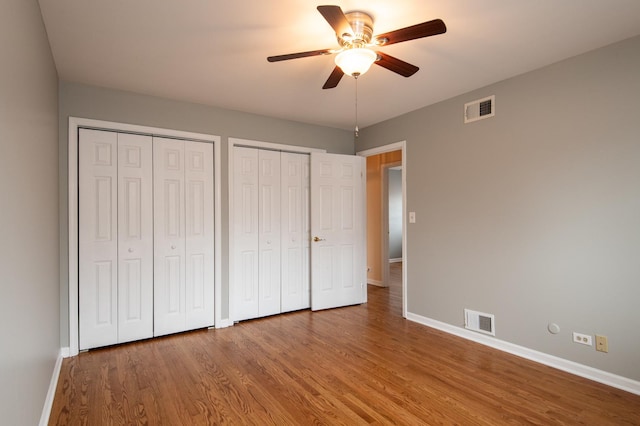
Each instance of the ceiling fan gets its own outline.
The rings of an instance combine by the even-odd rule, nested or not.
[[[268,62],[275,62],[306,57],[332,54],[337,53],[335,60],[336,66],[323,86],[323,90],[336,87],[345,73],[356,78],[368,70],[373,63],[405,77],[409,77],[419,71],[418,67],[386,54],[372,50],[375,48],[402,42],[445,33],[447,28],[441,19],[436,19],[386,33],[373,36],[373,19],[369,14],[358,11],[349,12],[345,14],[339,6],[325,5],[316,7],[320,13],[335,31],[340,48],[317,50],[267,57]]]

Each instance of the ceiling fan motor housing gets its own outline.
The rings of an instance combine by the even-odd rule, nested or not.
[[[373,20],[371,16],[363,12],[355,11],[344,14],[353,31],[353,35],[345,33],[346,34],[337,34],[337,38],[340,45],[344,48],[348,49],[356,47],[363,47],[371,42],[373,34]]]

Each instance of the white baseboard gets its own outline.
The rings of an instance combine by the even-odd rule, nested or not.
[[[368,279],[367,282],[368,284],[380,287],[385,287],[382,281],[378,280],[376,280]]]
[[[391,258],[393,259],[389,259],[389,263],[398,263],[403,261],[403,258]]]
[[[64,356],[63,354],[65,348],[60,348],[58,356],[54,368],[51,379],[48,391],[45,400],[39,424],[41,426],[47,426],[49,422],[51,411],[53,404],[58,381]],[[68,355],[68,347],[67,350]]]
[[[234,322],[229,319],[223,319],[215,324],[215,328],[217,329],[226,328],[232,326],[233,326]]]
[[[500,350],[527,359],[585,378],[635,394],[640,396],[640,381],[634,380],[561,358],[541,352],[484,335],[475,333],[468,330],[412,313],[407,313],[407,319],[438,330]]]

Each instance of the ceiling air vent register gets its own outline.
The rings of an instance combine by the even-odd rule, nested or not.
[[[464,124],[495,116],[495,95],[493,95],[488,97],[470,102],[464,105]]]

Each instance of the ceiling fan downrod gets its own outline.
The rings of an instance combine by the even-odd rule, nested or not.
[[[358,77],[357,75],[353,75],[353,76],[355,80],[355,129],[354,133],[356,139],[359,137],[358,116]]]

